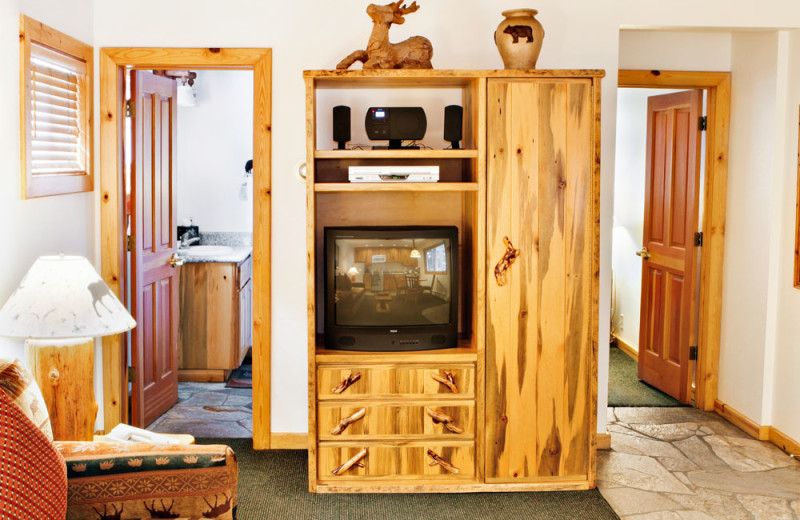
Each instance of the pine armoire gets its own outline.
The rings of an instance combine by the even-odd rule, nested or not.
[[[313,492],[462,492],[590,489],[595,486],[596,443],[599,243],[600,85],[604,72],[599,70],[340,70],[305,72],[307,119],[307,196],[309,408],[309,489]],[[459,343],[457,348],[400,352],[362,352],[326,349],[322,338],[324,320],[323,229],[332,226],[385,226],[390,225],[457,226],[459,239]],[[329,129],[316,125],[327,105],[340,92],[343,100],[371,89],[446,89],[459,91],[463,110],[463,147],[459,149],[382,150],[364,149],[334,150]],[[439,166],[440,178],[436,183],[349,183],[348,165],[419,164]]]

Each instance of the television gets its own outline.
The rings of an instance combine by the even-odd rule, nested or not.
[[[458,231],[456,227],[399,226],[395,227],[326,227],[324,231],[325,269],[325,291],[324,326],[325,346],[330,349],[372,351],[401,351],[452,348],[457,346],[458,324]]]

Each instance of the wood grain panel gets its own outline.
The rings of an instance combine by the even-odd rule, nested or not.
[[[320,440],[385,440],[395,438],[409,440],[429,440],[439,437],[446,437],[462,439],[473,439],[475,432],[475,408],[473,402],[431,401],[414,403],[405,401],[392,403],[357,402],[337,403],[325,402],[318,405],[318,435]],[[447,415],[453,419],[452,424],[464,431],[454,432],[440,423],[436,424],[425,409],[432,408]],[[342,420],[362,410],[366,410],[363,418],[349,425],[339,434],[332,433]]]
[[[566,246],[566,305],[564,402],[563,449],[563,471],[570,475],[586,474],[588,470],[590,437],[594,430],[590,426],[590,417],[595,415],[591,397],[582,383],[593,380],[590,374],[592,334],[592,259],[593,247],[592,202],[592,162],[586,159],[592,156],[592,144],[591,133],[592,121],[591,86],[585,82],[576,82],[568,86],[568,105],[567,130],[565,234]]]
[[[589,477],[591,435],[590,429],[592,356],[593,212],[592,86],[590,81],[540,80],[503,82],[490,80],[488,90],[488,188],[487,257],[486,482],[517,482]],[[521,254],[510,270],[507,285],[499,286],[493,276],[494,263],[503,255],[502,237],[509,236]]]

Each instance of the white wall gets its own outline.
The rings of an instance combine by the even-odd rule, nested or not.
[[[19,17],[22,13],[89,44],[93,41],[93,16],[91,0],[5,0],[0,3],[0,62],[3,72],[0,76],[0,150],[0,257],[0,304],[5,303],[37,256],[62,252],[80,255],[93,259],[95,231],[100,228],[95,216],[96,197],[94,193],[73,194],[26,200],[21,199],[20,142]],[[0,338],[0,358],[25,358],[22,341]],[[99,360],[95,365],[95,394],[100,403],[102,398],[101,367]],[[97,424],[102,425],[102,410],[101,406]]]
[[[198,71],[195,83],[197,97],[196,106],[178,108],[177,145],[178,186],[177,191],[178,223],[191,218],[202,232],[252,232],[252,177],[245,181],[245,162],[252,158],[253,142],[252,124],[253,104],[253,71],[202,71]],[[246,199],[241,197],[242,183],[248,184],[245,189]]]
[[[296,180],[294,166],[305,157],[303,69],[330,68],[351,51],[365,46],[370,29],[364,2],[338,3],[334,9],[321,9],[316,1],[301,0],[289,5],[275,1],[235,0],[216,2],[141,0],[134,9],[121,0],[107,0],[95,3],[94,20],[96,46],[252,46],[273,48],[273,251],[284,252],[273,257],[273,430],[299,433],[306,430],[306,410],[306,387],[305,214],[303,185]],[[538,65],[542,68],[605,68],[608,75],[603,83],[602,130],[600,338],[608,337],[615,124],[616,86],[620,28],[674,27],[677,32],[684,27],[800,27],[800,4],[794,0],[764,0],[755,10],[748,0],[711,0],[700,3],[688,0],[659,3],[624,0],[613,2],[542,0],[536,4],[547,35]],[[391,29],[394,42],[417,33],[430,37],[435,50],[433,61],[436,68],[499,68],[502,63],[492,43],[492,32],[501,19],[501,10],[520,6],[514,1],[442,0],[422,4],[419,12],[409,16],[405,25]],[[683,70],[694,55],[705,55],[703,46],[660,47],[649,57],[664,56]],[[598,431],[606,429],[607,346],[600,342]],[[662,67],[649,61],[641,63],[644,68]],[[700,68],[725,68],[703,62]],[[740,252],[726,250],[726,257]],[[739,211],[755,211],[747,205]],[[789,338],[797,344],[796,333]],[[800,430],[793,432],[800,439]]]
[[[773,232],[774,239],[771,245],[773,256],[777,258],[775,295],[777,320],[775,324],[773,343],[768,342],[768,348],[772,350],[771,363],[767,363],[765,377],[774,381],[765,400],[765,424],[770,424],[796,440],[800,439],[800,417],[798,401],[800,394],[800,379],[798,375],[800,360],[800,290],[793,287],[796,200],[798,196],[798,108],[800,104],[800,69],[796,66],[800,58],[800,31],[786,31],[779,35],[779,69],[781,76],[786,75],[788,87],[784,98],[778,102],[776,127],[784,138],[778,143],[784,147],[776,155],[779,165],[774,189],[775,201],[774,209],[778,210],[778,224]]]
[[[776,33],[736,33],[732,40],[732,71],[731,122],[723,279],[722,325],[720,355],[719,398],[755,421],[761,420],[764,379],[764,368],[769,251],[774,160],[776,84]]]
[[[640,323],[642,260],[634,253],[642,248],[643,240],[643,225],[645,194],[646,164],[647,111],[648,97],[678,92],[670,89],[638,89],[624,88],[617,91],[617,98],[614,206],[612,241],[612,269],[615,286],[615,300],[614,333],[626,344],[638,350]]]

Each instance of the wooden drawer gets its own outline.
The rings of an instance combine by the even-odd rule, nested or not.
[[[238,266],[238,279],[239,289],[242,289],[246,284],[252,277],[252,254]]]
[[[318,451],[318,479],[323,480],[387,479],[410,480],[473,479],[475,474],[475,449],[473,443],[416,443],[412,445],[395,446],[387,445],[365,445],[353,444],[346,446],[332,446],[321,442]],[[335,470],[357,455],[365,449],[367,453],[359,460],[363,466],[353,465],[350,469],[333,474]],[[449,472],[439,464],[429,465],[434,460],[428,453],[428,449],[453,466],[458,472]]]
[[[323,400],[387,398],[405,397],[409,398],[432,397],[474,398],[475,376],[474,364],[453,364],[451,365],[418,365],[322,366],[318,368],[317,391],[318,399]],[[451,374],[458,392],[452,391],[448,386],[438,381],[433,377],[445,377],[447,372]],[[338,394],[333,389],[345,380],[359,374],[360,378]]]
[[[463,401],[451,401],[449,402],[414,403],[346,403],[330,402],[320,403],[318,407],[318,435],[320,440],[383,440],[396,438],[428,440],[432,437],[438,437],[462,439],[473,439],[475,431],[475,403]],[[342,429],[338,428],[343,422],[347,425]],[[356,419],[349,422],[348,418]]]

